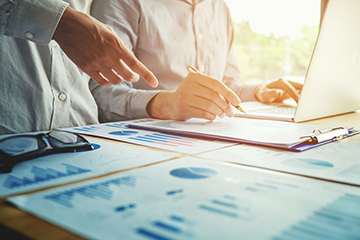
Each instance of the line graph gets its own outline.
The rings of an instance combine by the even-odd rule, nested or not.
[[[67,169],[63,172],[59,171],[52,168],[42,168],[35,166],[32,167],[31,171],[34,175],[34,177],[33,178],[25,177],[17,177],[13,175],[9,175],[4,182],[3,186],[6,188],[11,189],[22,187],[32,184],[35,184],[56,179],[84,173],[91,172],[91,170],[77,167],[69,164],[63,163],[62,163],[66,168]]]

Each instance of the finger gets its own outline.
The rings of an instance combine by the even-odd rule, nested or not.
[[[191,118],[200,118],[210,120],[214,120],[216,117],[216,115],[212,113],[205,110],[194,107],[190,107],[189,109],[188,107],[186,114],[181,120],[187,120]]]
[[[267,88],[274,88],[282,90],[286,92],[292,98],[297,102],[298,102],[299,98],[299,96],[295,87],[286,80],[284,80],[280,78],[279,80],[272,82],[266,85]]]
[[[302,90],[303,84],[296,82],[288,80],[289,83],[297,90]]]
[[[123,78],[116,73],[113,69],[104,67],[105,68],[101,68],[100,72],[103,76],[103,77],[107,79],[110,84],[115,85],[120,84],[123,80]]]
[[[88,70],[87,73],[89,76],[91,78],[97,83],[101,86],[109,86],[112,84],[98,71],[96,71],[92,69],[90,70]],[[83,71],[85,72],[84,69]]]
[[[192,85],[187,91],[191,91],[198,98],[193,101],[193,104],[201,104],[201,108],[204,110],[208,110],[211,109],[211,112],[216,115],[221,116],[225,113],[228,117],[233,117],[234,113],[231,108],[228,102],[224,98],[224,97],[217,92],[196,82],[196,85]],[[200,100],[203,99],[203,101]],[[215,108],[216,105],[216,110]]]
[[[197,96],[196,95],[194,100],[189,102],[189,105],[194,108],[200,109],[206,112],[208,112],[212,115],[216,115],[217,116],[222,117],[226,114],[224,110],[220,107],[219,108],[218,104],[211,100],[207,99]],[[228,107],[230,105],[228,104],[223,100]],[[233,114],[232,110],[231,113],[232,114]]]
[[[129,82],[136,82],[140,79],[139,75],[135,73],[121,60],[120,60],[118,65],[115,67],[113,69],[117,75],[121,76],[122,79]]]
[[[124,44],[121,50],[123,50],[118,52],[118,53],[120,57],[126,64],[126,65],[136,73],[138,73],[149,85],[153,87],[157,87],[158,83],[157,79],[152,72],[147,69],[128,49]]]
[[[203,74],[198,72],[199,73],[189,73],[189,75],[193,75],[197,77],[194,78],[196,82],[205,87],[218,93],[222,96],[229,102],[236,106],[240,104],[241,102],[238,96],[223,83],[215,79]]]
[[[273,89],[265,88],[261,91],[260,96],[261,102],[268,103],[270,103],[276,101],[276,99],[280,99],[283,95],[284,93],[283,91],[278,89]]]

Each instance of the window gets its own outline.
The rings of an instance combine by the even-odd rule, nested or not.
[[[319,29],[321,6],[321,0],[225,0],[230,9],[234,25],[235,34],[234,47],[242,75],[242,81],[245,83],[256,83],[275,79],[283,77],[300,81],[304,79]]]

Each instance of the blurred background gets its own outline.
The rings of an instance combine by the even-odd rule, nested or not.
[[[303,81],[308,66],[319,29],[321,10],[321,0],[244,0],[225,0],[230,9],[235,29],[235,35],[234,46],[242,75],[242,81],[247,84],[263,82],[281,77],[298,81]]]

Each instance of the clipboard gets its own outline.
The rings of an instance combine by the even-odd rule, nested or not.
[[[360,133],[360,131],[359,130],[355,130],[351,127],[348,128],[344,127],[336,127],[330,129],[321,131],[321,130],[317,128],[313,130],[311,134],[300,137],[301,139],[305,139],[306,141],[298,145],[289,148],[289,150],[298,151],[303,151],[324,145],[333,142],[355,135]]]
[[[164,120],[156,119],[143,119],[133,123],[129,123],[128,127],[165,133],[190,137],[249,144],[276,148],[291,151],[300,152],[326,144],[360,133],[360,131],[352,128],[341,127],[331,128],[303,124],[289,123],[277,121],[248,119],[244,118],[241,119],[225,118],[212,121],[208,121],[201,119],[192,119],[185,121]]]

